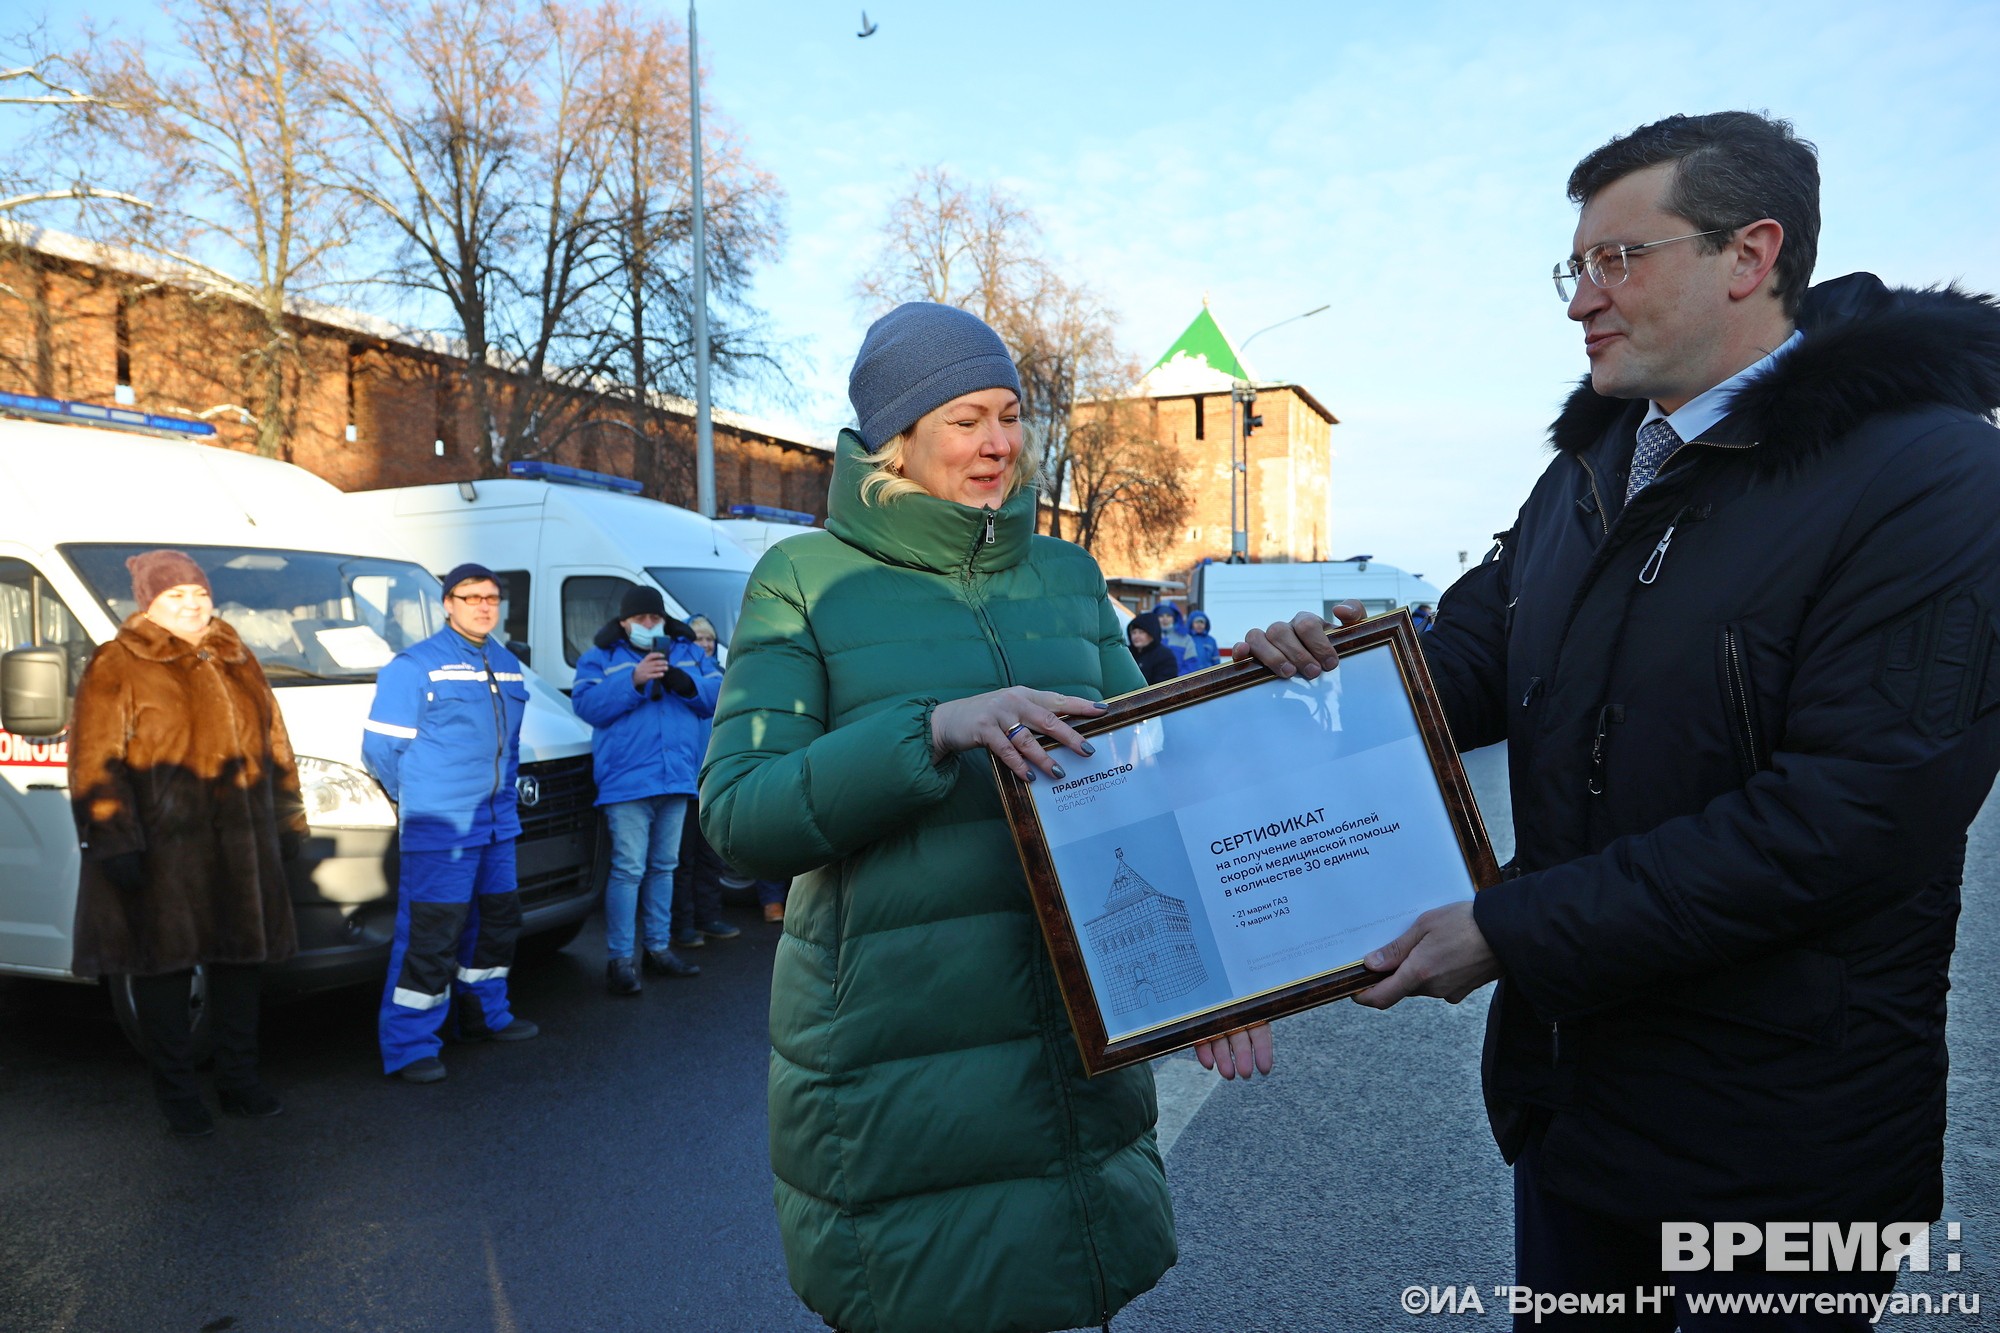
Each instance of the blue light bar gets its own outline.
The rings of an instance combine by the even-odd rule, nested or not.
[[[215,426],[203,421],[151,414],[125,408],[34,396],[0,392],[0,413],[40,420],[79,423],[181,437],[207,438],[215,435]]]
[[[811,527],[817,524],[817,518],[811,513],[755,504],[736,504],[730,506],[728,512],[732,517],[759,519]]]
[[[508,465],[509,476],[526,479],[541,480],[552,483],[590,487],[637,495],[643,494],[643,485],[635,480],[605,473],[587,470],[539,460],[515,460]]]

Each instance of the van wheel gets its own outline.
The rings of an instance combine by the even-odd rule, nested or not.
[[[213,1057],[213,1038],[211,1016],[207,1003],[207,976],[205,968],[198,966],[194,969],[189,1002],[190,1026],[195,1063],[199,1066],[206,1065]],[[116,1022],[128,1042],[143,1055],[145,1049],[140,1033],[130,976],[119,975],[106,978],[106,984]]]
[[[518,945],[517,952],[526,959],[539,962],[552,957],[573,942],[581,932],[585,922],[581,919],[563,926],[523,938]]]

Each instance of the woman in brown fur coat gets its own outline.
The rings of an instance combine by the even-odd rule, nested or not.
[[[161,549],[128,560],[138,611],[95,653],[79,685],[69,744],[70,791],[84,853],[72,968],[78,976],[130,975],[142,1042],[168,1125],[178,1134],[203,1135],[214,1128],[195,1081],[189,1023],[192,968],[205,966],[216,1048],[215,1075],[221,1106],[233,1114],[268,1117],[282,1108],[256,1076],[259,964],[289,957],[297,948],[284,862],[295,857],[307,829],[294,760],[277,703],[259,665],[230,625],[215,617],[207,576],[188,555]]]

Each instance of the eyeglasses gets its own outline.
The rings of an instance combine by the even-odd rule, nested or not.
[[[448,596],[469,605],[479,607],[497,607],[502,599],[499,595],[462,595],[453,593]]]
[[[1580,258],[1568,258],[1554,266],[1552,278],[1560,299],[1567,303],[1573,299],[1581,278],[1586,275],[1598,288],[1610,288],[1623,284],[1629,277],[1628,258],[1677,242],[1728,233],[1735,228],[1720,228],[1632,245],[1600,245],[1592,247]]]

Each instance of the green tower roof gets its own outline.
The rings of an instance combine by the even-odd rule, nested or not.
[[[1237,379],[1248,380],[1250,376],[1243,366],[1235,349],[1204,303],[1202,310],[1151,368],[1156,368],[1171,361],[1178,355],[1184,353],[1190,357],[1204,359],[1209,368]]]

